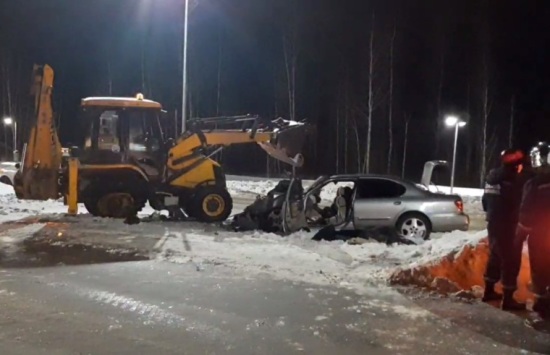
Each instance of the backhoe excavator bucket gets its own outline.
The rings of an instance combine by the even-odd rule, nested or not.
[[[282,119],[278,119],[272,122],[278,127],[277,130],[275,139],[268,143],[258,143],[262,149],[268,153],[271,157],[290,165],[293,167],[302,167],[304,163],[303,152],[308,136],[312,134],[314,128],[310,125],[302,122],[288,121]]]

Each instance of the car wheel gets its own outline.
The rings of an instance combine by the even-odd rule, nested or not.
[[[417,213],[410,213],[404,215],[400,217],[396,225],[397,231],[399,235],[408,239],[421,239],[428,240],[430,236],[431,232],[431,225],[427,217],[421,214]]]

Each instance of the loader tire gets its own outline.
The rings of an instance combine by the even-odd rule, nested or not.
[[[230,216],[233,206],[232,198],[227,190],[221,187],[203,187],[198,190],[193,199],[191,210],[191,215],[199,221],[207,223],[223,222]]]
[[[144,208],[146,203],[146,199],[136,197],[124,192],[105,191],[83,201],[84,204],[89,213],[96,217],[113,218],[122,219],[127,218],[129,214],[135,213],[136,214]],[[127,201],[130,201],[128,206],[127,202],[125,206],[117,206],[116,201],[111,202],[104,200],[112,196],[116,196],[119,195],[128,195]]]
[[[101,216],[100,216],[97,204],[98,203],[98,199],[96,198],[91,198],[83,201],[83,203],[87,211],[92,215],[96,217],[103,217]]]

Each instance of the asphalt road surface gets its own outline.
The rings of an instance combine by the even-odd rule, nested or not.
[[[396,354],[517,354],[530,352],[550,353],[550,341],[547,336],[525,327],[520,318],[481,304],[472,305],[447,300],[422,297],[415,300],[383,285],[373,285],[360,295],[341,289],[273,280],[266,276],[252,277],[237,274],[221,265],[208,265],[200,269],[191,264],[180,265],[156,261],[136,261],[72,266],[55,265],[37,268],[11,267],[0,270],[0,355],[65,354]]]

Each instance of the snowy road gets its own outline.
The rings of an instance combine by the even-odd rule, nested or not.
[[[66,207],[56,202],[18,202],[9,188],[0,189],[0,239],[0,354],[282,354],[305,353],[328,354],[499,354],[550,353],[550,337],[526,328],[521,318],[480,303],[468,304],[449,299],[429,298],[424,294],[404,295],[383,282],[396,267],[421,264],[442,258],[465,245],[479,242],[485,232],[460,232],[434,236],[432,240],[416,246],[388,246],[378,243],[355,245],[339,242],[314,242],[306,232],[285,238],[265,233],[232,233],[211,225],[150,222],[128,227],[121,222],[87,216],[62,217]],[[241,210],[259,193],[269,189],[273,181],[230,181],[229,186],[235,200],[235,211]],[[475,191],[464,200],[473,212],[480,211]],[[9,223],[25,217],[28,221]]]
[[[444,300],[425,300],[421,307],[394,290],[381,286],[368,288],[362,296],[332,287],[319,287],[258,276],[245,278],[222,266],[205,268],[199,271],[191,264],[181,265],[152,261],[56,267],[34,269],[5,269],[1,271],[0,298],[0,353],[4,355],[23,354],[290,354],[298,353],[319,354],[498,354],[528,353],[513,347],[519,346],[536,351],[550,349],[549,341],[531,332],[512,316],[504,317],[499,330],[479,329],[485,316],[502,313],[480,304],[477,317],[468,321],[467,313],[459,309],[466,307],[471,310],[473,306],[457,304],[445,306]],[[462,324],[456,325],[452,314],[444,318],[426,310],[436,303],[455,315]],[[514,337],[507,335],[512,330]]]

